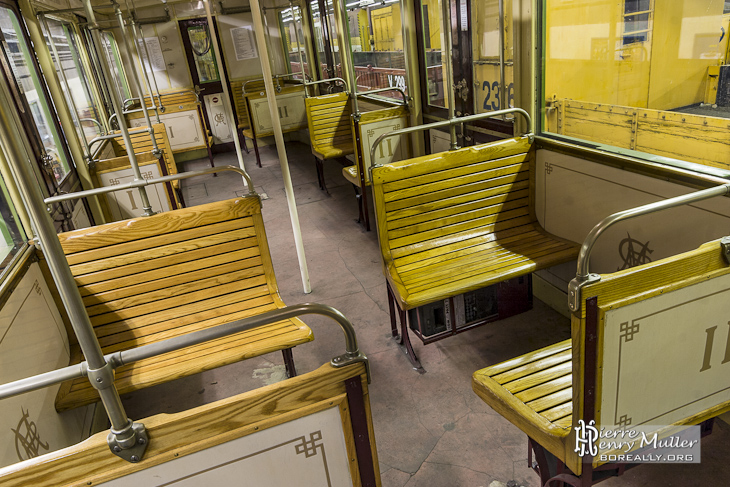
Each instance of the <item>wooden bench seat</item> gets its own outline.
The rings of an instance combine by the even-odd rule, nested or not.
[[[258,314],[285,306],[280,298],[268,247],[257,195],[163,213],[150,217],[133,219],[61,234],[59,238],[104,353],[128,349]],[[290,348],[313,339],[311,329],[298,319],[291,319],[124,366],[117,370],[115,383],[121,394],[200,372],[273,351],[282,350],[289,374],[295,374]],[[99,397],[85,377],[63,384],[55,404],[59,411],[95,402]],[[73,345],[72,361],[79,362],[83,359],[78,345]]]
[[[661,439],[681,431],[680,426],[701,425],[697,438],[711,431],[712,419],[730,409],[730,380],[722,364],[722,349],[713,353],[710,326],[726,325],[730,307],[726,291],[730,285],[730,271],[720,240],[701,245],[698,249],[600,277],[580,289],[580,308],[572,313],[570,339],[477,371],[472,376],[473,391],[496,411],[528,435],[530,448],[534,452],[541,485],[566,485],[588,487],[610,476],[620,475],[635,462],[616,460],[622,454],[670,454],[676,451],[655,451],[637,441],[631,448],[596,441],[593,454],[588,447],[580,455],[577,440],[589,441],[578,433],[586,424],[608,432],[604,438],[612,438],[611,432],[633,430],[651,439],[655,433]]]
[[[542,445],[551,445],[558,448],[565,448],[572,425],[572,347],[571,340],[566,340],[556,344],[480,370],[474,373],[472,383],[475,393],[503,416],[514,424],[519,424],[528,436]]]
[[[305,104],[311,147],[315,160],[320,189],[327,191],[324,178],[323,165],[324,160],[343,157],[354,154],[354,144],[350,118],[352,114],[351,102],[348,93],[345,92],[314,97],[305,98]]]
[[[407,339],[404,311],[528,274],[538,270],[575,259],[579,250],[579,245],[551,235],[542,229],[534,213],[534,149],[527,138],[523,137],[381,165],[372,169],[372,180],[381,249],[390,295],[401,311],[402,339]],[[396,335],[394,310],[391,314],[394,335]]]

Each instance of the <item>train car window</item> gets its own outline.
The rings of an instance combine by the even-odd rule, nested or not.
[[[665,163],[686,166],[686,161],[730,170],[730,153],[726,144],[730,109],[730,71],[727,66],[728,38],[730,17],[726,15],[728,2],[721,0],[695,0],[689,9],[684,2],[657,2],[650,0],[567,2],[563,0],[544,0],[543,17],[538,23],[543,29],[541,48],[543,90],[540,99],[543,105],[541,132],[569,137],[574,142],[607,150],[630,151],[636,156],[655,159],[660,155]]]
[[[422,24],[426,79],[427,102],[429,106],[444,108],[448,108],[444,84],[444,68],[443,64],[446,53],[442,46],[445,46],[441,25],[441,0],[422,0],[421,4],[422,10]]]
[[[0,281],[4,276],[5,272],[9,267],[15,257],[26,243],[26,237],[19,223],[20,221],[8,193],[3,177],[0,174]]]
[[[651,11],[651,0],[625,0],[624,5],[624,20],[623,24],[624,28],[623,43],[628,44],[639,42],[645,42],[648,38],[649,26]]]
[[[194,54],[194,62],[198,78],[200,84],[220,81],[220,76],[212,47],[212,43],[210,34],[207,23],[196,25],[189,25],[186,30],[191,47]]]
[[[397,87],[408,93],[401,15],[401,8],[397,0],[386,0],[378,3],[370,2],[356,2],[348,5],[348,27],[352,48],[352,58],[358,92],[384,88]],[[396,91],[384,91],[377,95],[401,100],[402,96]]]
[[[293,6],[279,12],[280,32],[281,30],[285,46],[285,52],[290,72],[295,74],[303,71],[307,76],[312,77],[311,69],[306,53],[301,11],[298,6]],[[301,76],[295,76],[295,78],[301,78]]]
[[[101,37],[107,59],[101,61],[108,63],[112,71],[112,83],[122,100],[127,100],[131,98],[131,93],[127,79],[123,67],[121,58],[116,40],[111,32],[101,32]]]
[[[10,71],[9,75],[13,77],[19,93],[23,96],[24,100],[16,99],[24,111],[26,103],[36,130],[33,135],[40,139],[41,152],[38,156],[45,173],[52,178],[48,183],[50,192],[56,186],[61,184],[70,172],[70,165],[65,151],[61,146],[61,137],[50,105],[45,97],[43,82],[34,68],[34,64],[32,59],[33,53],[22,33],[23,29],[15,12],[9,8],[0,5],[0,31],[2,35],[2,46],[5,57],[4,67]]]
[[[336,77],[342,77],[342,69],[339,59],[340,54],[337,45],[336,26],[334,18],[334,8],[331,0],[311,0],[309,4],[310,12],[309,11],[312,26],[316,52],[318,60],[319,74],[321,79]]]
[[[477,0],[472,3],[472,27],[473,37],[472,41],[475,88],[478,94],[474,98],[475,105],[474,109],[475,113],[480,113],[514,107],[513,45],[512,32],[512,0]]]
[[[61,61],[55,59],[49,37],[49,32],[43,32],[58,73],[62,70],[69,85],[64,84],[64,77],[59,75],[59,80],[62,84],[69,108],[75,107],[81,124],[76,127],[79,136],[90,140],[99,135],[99,128],[94,122],[101,123],[101,113],[92,93],[90,82],[91,78],[81,60],[78,37],[71,24],[52,19],[46,19],[56,49]]]

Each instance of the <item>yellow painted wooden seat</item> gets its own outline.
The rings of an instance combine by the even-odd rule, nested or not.
[[[730,382],[726,369],[722,369],[724,348],[713,349],[708,326],[726,325],[730,306],[725,291],[730,285],[730,267],[723,256],[724,251],[719,240],[702,245],[695,250],[600,277],[580,290],[580,308],[571,315],[571,339],[477,371],[473,374],[472,387],[476,394],[495,410],[528,435],[537,463],[542,486],[555,478],[577,487],[587,487],[609,476],[621,475],[631,460],[616,460],[616,454],[642,454],[640,441],[628,449],[627,445],[616,447],[596,441],[597,453],[581,457],[576,447],[581,424],[595,424],[596,430],[606,430],[609,440],[611,431],[635,432],[651,439],[655,433],[662,439],[678,430],[666,426],[701,425],[711,431],[711,419],[730,410]],[[655,455],[675,452],[649,450]]]
[[[372,174],[381,249],[385,264],[387,279],[402,311],[575,259],[580,248],[577,244],[550,235],[541,228],[534,214],[533,194],[530,187],[534,177],[534,150],[527,138],[519,138],[387,164],[373,168]]]
[[[326,189],[322,167],[322,161],[329,159],[343,157],[354,153],[353,136],[350,119],[352,111],[348,93],[345,92],[314,97],[305,98],[306,112],[312,152],[316,159],[320,186],[324,191]]]
[[[343,168],[342,171],[343,175],[347,181],[359,187],[360,185],[360,180],[357,165],[348,166]],[[370,187],[370,181],[366,179],[365,185]]]
[[[571,339],[556,344],[480,370],[474,373],[472,383],[475,393],[494,409],[511,422],[517,425],[531,438],[546,447],[551,446],[558,451],[566,447],[572,423],[572,352]]]
[[[70,232],[58,235],[104,353],[128,349],[283,307],[270,258],[258,196],[248,196]],[[122,394],[273,351],[282,350],[289,373],[295,375],[290,348],[314,339],[310,328],[298,319],[291,319],[118,368],[115,383]],[[85,378],[64,383],[55,402],[57,409],[63,410],[94,402],[99,396]],[[79,363],[82,359],[79,346],[74,345],[71,360]]]
[[[168,175],[177,174],[178,172],[175,160],[172,152],[164,123],[152,124],[155,135],[155,141],[164,159],[164,166]],[[149,133],[144,132],[129,135],[136,155],[139,154],[152,151],[154,149]],[[112,139],[112,142],[115,153],[119,156],[123,156],[127,154],[126,148],[124,143],[120,138]],[[180,182],[176,180],[171,182],[172,186],[177,190],[180,186]],[[139,127],[143,129],[147,127]]]

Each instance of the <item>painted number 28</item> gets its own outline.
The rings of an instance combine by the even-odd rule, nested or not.
[[[717,326],[713,326],[713,327],[706,329],[706,341],[702,366],[700,372],[707,370],[711,368],[712,352],[714,339]],[[730,322],[728,322],[729,329],[728,330],[728,335],[724,357],[721,363],[722,364],[730,362]]]

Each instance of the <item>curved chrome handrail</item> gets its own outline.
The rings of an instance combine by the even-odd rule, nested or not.
[[[380,143],[387,138],[410,133],[426,130],[433,128],[441,128],[466,123],[477,120],[488,118],[500,117],[500,116],[511,113],[519,113],[526,119],[527,125],[527,135],[532,136],[532,123],[530,115],[524,110],[520,108],[512,108],[502,110],[460,117],[442,121],[410,127],[382,134],[376,139],[371,147],[370,153],[371,161],[375,161],[375,152]],[[373,164],[370,168],[377,166],[377,164]]]
[[[597,240],[609,227],[618,222],[666,209],[672,208],[718,196],[730,194],[730,181],[729,183],[648,204],[615,213],[610,215],[594,226],[585,239],[581,247],[577,261],[576,277],[569,282],[569,307],[571,311],[578,311],[581,306],[581,288],[590,283],[600,281],[601,275],[589,273],[589,263],[591,252]]]
[[[399,87],[388,87],[386,88],[381,88],[373,90],[362,92],[354,92],[352,96],[359,97],[366,95],[373,94],[382,92],[393,91],[398,91],[402,96],[403,105],[407,107],[410,97],[404,92],[406,91]]]
[[[305,86],[312,86],[317,84],[321,84],[327,82],[332,82],[339,81],[344,85],[345,89],[345,93],[349,94],[350,90],[349,91],[349,86],[346,81],[342,78],[338,77],[333,77],[335,78],[330,78],[319,80],[309,82],[305,83],[304,82]]]

